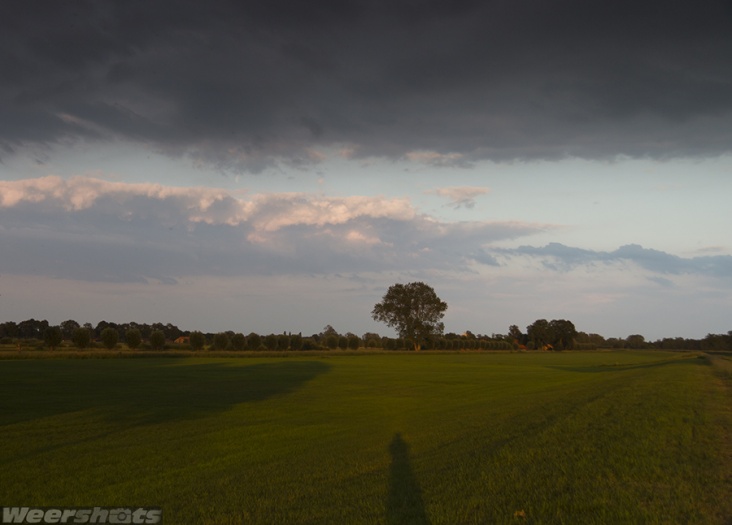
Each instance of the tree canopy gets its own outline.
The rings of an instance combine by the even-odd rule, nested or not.
[[[573,323],[566,320],[553,320],[549,322],[545,319],[539,319],[527,327],[527,339],[534,349],[540,349],[549,346],[556,350],[572,349],[574,346],[574,341],[578,334]]]
[[[441,334],[445,325],[441,322],[448,305],[438,297],[433,288],[422,282],[413,282],[406,284],[396,284],[391,286],[383,297],[381,302],[375,305],[372,312],[372,317],[377,321],[385,323],[389,326],[395,328],[400,337],[409,341],[413,344],[415,351],[419,351],[423,343],[431,336]]]

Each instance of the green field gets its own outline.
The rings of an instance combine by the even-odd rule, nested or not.
[[[26,359],[0,361],[0,505],[161,506],[166,524],[228,523],[441,524],[482,523],[730,523],[732,519],[732,380],[728,358],[661,352],[533,353],[320,355],[277,358]]]

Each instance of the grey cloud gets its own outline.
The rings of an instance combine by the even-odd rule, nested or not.
[[[656,277],[649,277],[648,280],[655,283],[664,288],[673,288],[675,283],[671,280],[666,278],[660,277],[654,276]]]
[[[300,164],[309,162],[308,149],[348,144],[356,156],[403,157],[414,151],[436,152],[431,163],[468,163],[475,160],[553,159],[571,155],[586,158],[609,158],[617,155],[667,157],[729,153],[732,135],[732,6],[724,0],[690,4],[648,0],[636,1],[486,2],[435,0],[428,3],[351,1],[187,2],[120,2],[11,2],[0,22],[0,143],[5,151],[78,139],[107,140],[112,137],[145,143],[172,155],[184,155],[225,168],[256,171],[278,161]]]
[[[558,271],[567,271],[579,266],[627,261],[634,263],[647,270],[655,273],[669,275],[695,274],[727,279],[732,278],[732,255],[701,256],[686,258],[634,244],[624,245],[611,252],[587,250],[563,245],[559,243],[551,243],[543,247],[522,246],[515,249],[498,249],[490,250],[498,257],[527,256],[539,259],[545,267]],[[665,279],[654,281],[660,284],[667,284],[671,281]]]

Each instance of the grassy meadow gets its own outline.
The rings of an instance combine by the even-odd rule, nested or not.
[[[161,506],[164,524],[312,523],[357,524],[584,523],[730,523],[732,516],[732,363],[727,356],[628,351],[581,353],[501,353],[320,355],[273,358],[23,359],[0,361],[0,505]]]

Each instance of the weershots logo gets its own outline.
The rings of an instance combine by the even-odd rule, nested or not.
[[[162,523],[162,509],[155,507],[2,507],[2,524],[157,524]]]

